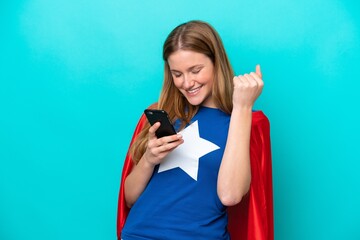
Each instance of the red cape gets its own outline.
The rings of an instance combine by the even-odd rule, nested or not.
[[[272,180],[271,144],[270,143],[270,126],[268,118],[264,115],[262,111],[253,112],[252,123],[250,147],[251,169],[251,182],[250,189],[247,195],[243,198],[241,202],[235,206],[228,208],[228,229],[233,240],[274,240],[274,234],[273,205]],[[119,240],[120,238],[122,229],[124,225],[130,209],[126,206],[124,194],[124,180],[131,171],[133,163],[131,158],[128,152],[125,159],[122,174],[118,203],[117,228],[117,235]],[[134,132],[130,145],[133,143],[136,137],[140,132],[147,120],[144,114],[142,115]]]

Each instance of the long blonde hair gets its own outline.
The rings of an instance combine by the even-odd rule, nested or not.
[[[173,122],[178,119],[181,121],[181,129],[191,120],[198,110],[199,106],[192,106],[175,86],[173,80],[167,60],[170,55],[178,50],[188,50],[204,54],[209,57],[214,65],[214,82],[212,90],[212,96],[217,107],[224,112],[230,114],[232,110],[233,81],[234,73],[224,48],[221,38],[214,28],[209,24],[202,21],[194,20],[182,24],[176,27],[167,37],[163,46],[164,74],[164,79],[162,89],[157,105],[152,108],[162,109],[168,112],[170,118]],[[135,140],[130,149],[130,153],[134,162],[137,163],[145,152],[147,145],[147,136],[150,126],[147,122],[143,129]]]

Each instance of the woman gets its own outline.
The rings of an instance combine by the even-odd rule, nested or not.
[[[250,136],[252,117],[252,108],[255,101],[261,93],[263,86],[260,66],[256,66],[255,72],[235,77],[219,35],[209,24],[201,21],[191,21],[180,25],[171,32],[164,43],[163,54],[165,65],[164,82],[159,101],[153,108],[166,110],[179,133],[175,135],[157,138],[155,132],[161,124],[146,125],[131,147],[132,157],[136,164],[126,179],[124,187],[126,203],[131,209],[121,234],[123,240],[147,239],[228,239],[226,207],[238,204],[249,189],[251,179],[250,162]]]

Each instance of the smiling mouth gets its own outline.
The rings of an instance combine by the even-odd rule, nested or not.
[[[187,90],[187,93],[191,94],[195,94],[196,93],[201,89],[202,85],[196,88],[190,89],[192,90]]]

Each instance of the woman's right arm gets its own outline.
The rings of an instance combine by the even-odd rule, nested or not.
[[[125,186],[124,190],[126,203],[130,209],[144,190],[148,183],[153,173],[153,171],[156,165],[161,163],[162,159],[163,159],[174,149],[179,145],[183,143],[182,137],[180,134],[169,136],[163,137],[158,139],[155,134],[155,132],[159,127],[161,123],[157,122],[149,129],[148,142],[146,150],[144,154],[141,158],[137,165],[134,166],[131,173],[127,177],[125,181]]]

